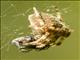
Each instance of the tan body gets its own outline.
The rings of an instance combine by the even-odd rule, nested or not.
[[[38,11],[34,6],[33,9],[34,13],[28,16],[28,19],[30,23],[29,27],[32,29],[32,33],[34,36],[34,38],[35,40],[30,42],[24,42],[27,41],[27,39],[23,42],[25,43],[20,44],[23,46],[31,46],[29,45],[34,46],[35,44],[35,48],[39,48],[40,49],[46,47],[46,45],[54,46],[56,45],[60,45],[60,43],[62,43],[63,39],[64,41],[64,38],[69,36],[71,32],[72,31],[68,28],[70,27],[67,27],[63,21],[59,12],[57,10],[56,15],[57,16],[53,16],[53,15],[48,13],[38,12]],[[39,36],[41,36],[36,39],[35,37],[39,35]]]

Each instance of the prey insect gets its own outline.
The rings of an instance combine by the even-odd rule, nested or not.
[[[28,36],[25,36],[17,38],[13,40],[12,39],[12,44],[16,45],[21,51],[31,51],[33,49],[37,49],[42,50],[46,48],[48,48],[52,46],[56,46],[61,45],[64,39],[68,37],[69,37],[69,36],[71,33],[71,29],[67,26],[63,20],[61,15],[59,11],[57,9],[56,11],[56,15],[55,16],[51,14],[43,12],[39,12],[36,8],[37,7],[33,7],[33,9],[34,13],[28,16],[28,19],[30,23],[29,27],[32,29],[32,33],[31,31],[32,35]]]

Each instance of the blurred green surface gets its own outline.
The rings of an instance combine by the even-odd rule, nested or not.
[[[79,22],[80,18],[79,20],[80,14],[79,14],[80,12],[79,10],[80,6],[80,2],[66,1],[43,1],[45,2],[37,1],[1,1],[1,60],[79,60]],[[15,46],[11,45],[11,41],[15,38],[22,36],[28,35],[31,31],[28,27],[29,23],[28,19],[28,15],[33,13],[32,8],[33,7],[35,6],[39,11],[47,12],[46,11],[46,9],[50,9],[52,10],[48,13],[52,13],[53,15],[53,10],[55,10],[51,7],[53,6],[57,6],[60,10],[62,14],[62,16],[65,22],[70,25],[70,27],[75,31],[73,32],[72,32],[71,36],[65,40],[61,46],[57,47],[52,47],[47,50],[39,51],[32,51],[28,53],[19,52],[17,48]]]

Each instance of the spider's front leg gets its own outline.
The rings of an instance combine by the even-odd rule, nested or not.
[[[32,42],[23,44],[26,46],[33,45],[34,45],[38,47],[41,46],[41,47],[46,44],[42,44],[43,41],[45,41],[49,34],[47,31],[46,34],[41,36],[40,38]]]

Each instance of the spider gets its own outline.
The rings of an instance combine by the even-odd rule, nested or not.
[[[40,49],[41,50],[47,47],[54,46],[56,46],[61,45],[62,41],[66,38],[69,37],[70,33],[71,35],[71,29],[67,26],[63,20],[61,15],[59,11],[57,9],[56,12],[56,16],[52,16],[54,15],[48,13],[40,12],[35,8],[37,7],[33,7],[33,9],[34,13],[28,16],[28,19],[30,23],[29,27],[32,29],[32,33],[31,31],[32,35],[33,36],[26,36],[25,38],[25,36],[17,38],[13,40],[12,39],[12,44],[14,44],[15,45],[23,51],[27,50],[26,49],[26,48],[33,49]]]

